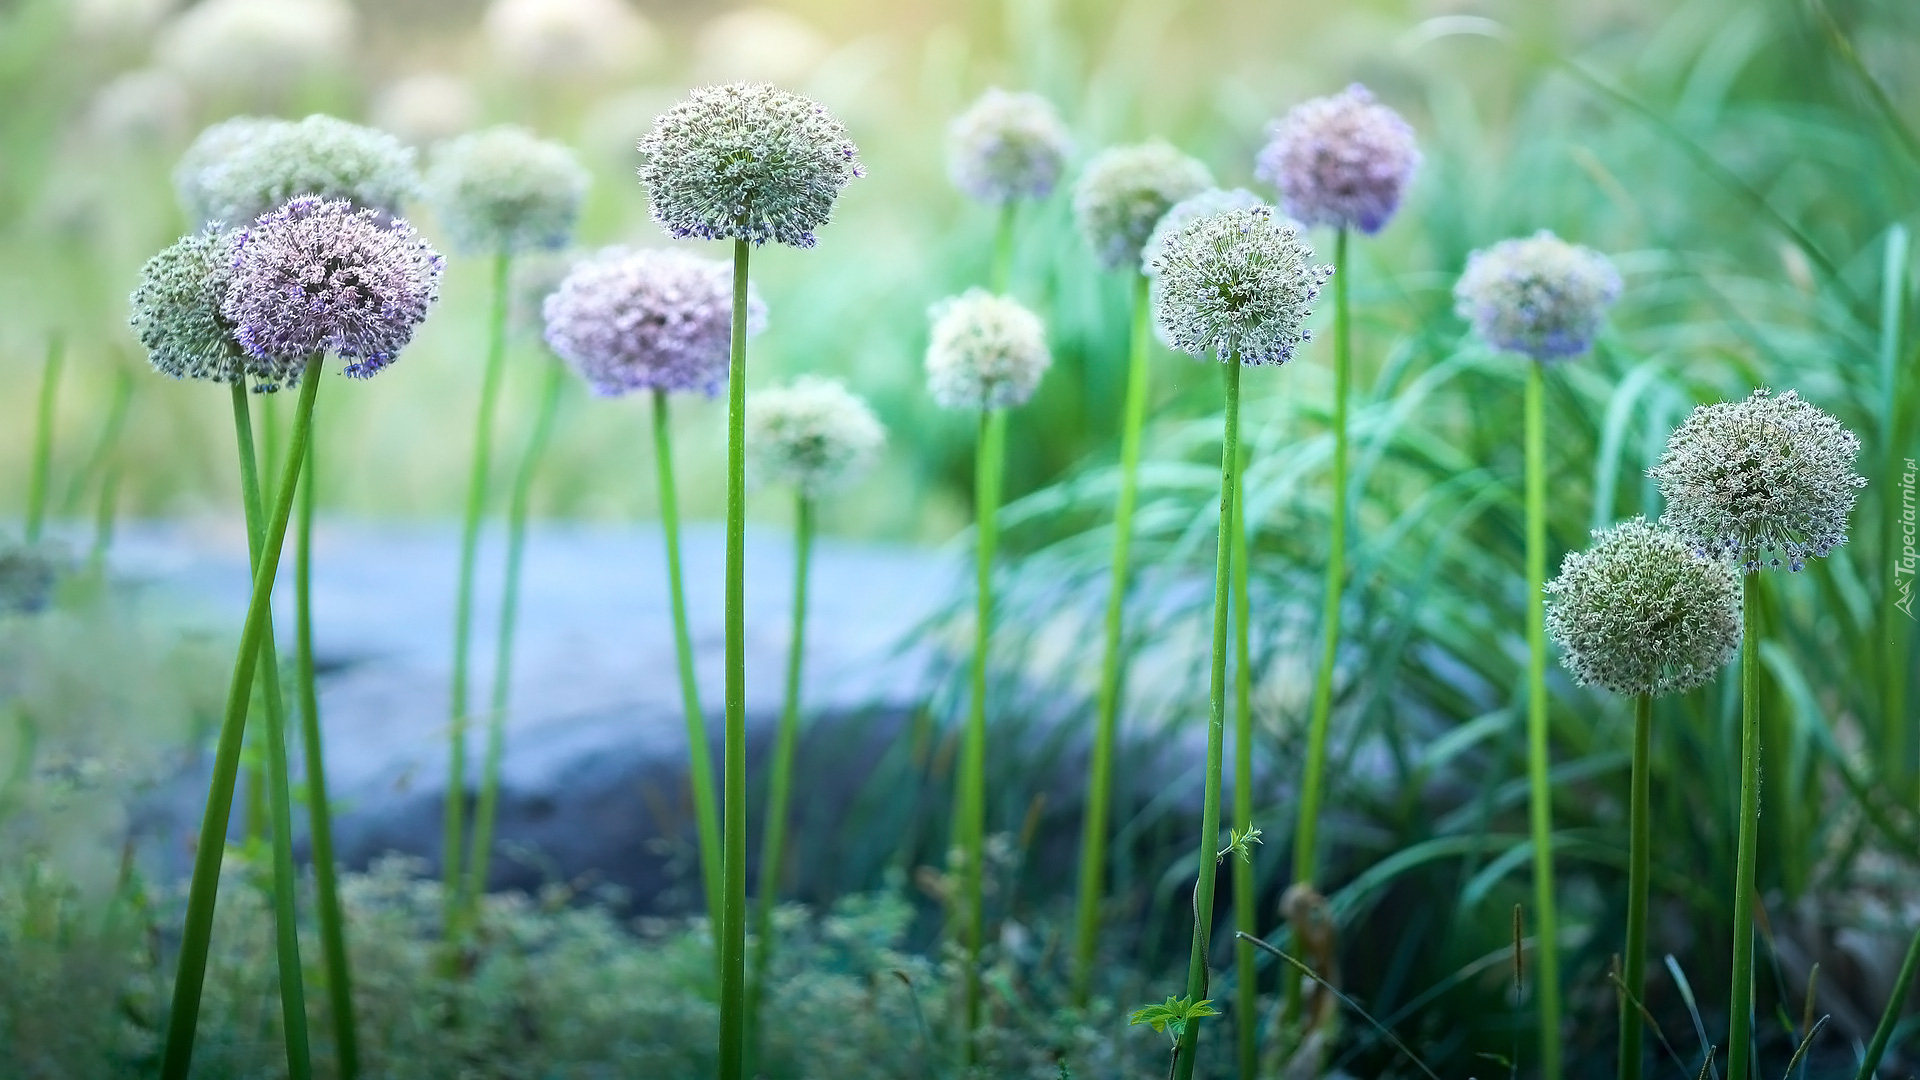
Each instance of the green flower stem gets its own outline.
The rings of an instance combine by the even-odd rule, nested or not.
[[[1727,1077],[1731,1080],[1749,1080],[1753,999],[1754,901],[1757,855],[1760,774],[1758,589],[1756,581],[1749,577],[1743,589],[1743,629],[1741,671],[1742,693],[1742,740],[1740,813],[1734,889],[1734,918]]]
[[[1130,355],[1120,452],[1120,486],[1115,513],[1115,532],[1096,723],[1082,836],[1074,978],[1074,1001],[1084,1006],[1090,994],[1104,888],[1114,748],[1122,688],[1124,608],[1130,577],[1130,556],[1141,444],[1150,388],[1151,309],[1147,277],[1134,274]]]
[[[49,338],[37,406],[36,425],[24,527],[24,540],[27,545],[38,544],[43,532],[47,507],[57,394],[64,358],[64,339],[56,333]]]
[[[272,890],[277,968],[289,1077],[304,1080],[312,1075],[296,908],[297,879],[292,854],[290,780],[286,746],[284,699],[280,684],[270,604],[266,613],[267,628],[260,641],[260,684],[263,691],[264,741],[272,849]],[[242,382],[230,387],[251,568],[258,568],[264,529],[261,488],[252,429],[248,389]]]
[[[316,888],[316,908],[340,1080],[355,1080],[359,1073],[359,1044],[334,853],[316,680],[311,596],[312,538],[317,486],[315,441],[310,433],[300,485],[295,555],[296,617],[296,665],[299,689],[312,859]]]
[[[1247,454],[1243,445],[1235,480],[1231,565],[1234,644],[1235,740],[1235,777],[1233,826],[1250,825],[1254,815],[1253,790],[1252,662],[1250,649],[1249,564],[1247,529],[1245,518],[1245,475]],[[1236,929],[1236,1013],[1240,1080],[1257,1080],[1259,1070],[1257,973],[1255,948],[1248,939],[1260,936],[1257,913],[1255,872],[1250,860],[1233,866],[1233,888]]]
[[[1882,565],[1892,565],[1902,549],[1899,497],[1893,480],[1902,472],[1903,455],[1900,436],[1907,416],[1902,407],[1899,362],[1903,340],[1903,318],[1906,299],[1910,236],[1904,227],[1897,225],[1890,228],[1883,266],[1883,284],[1878,355],[1881,381],[1882,443],[1887,457],[1885,465],[1886,551]],[[1911,620],[1892,604],[1892,594],[1883,603],[1884,637],[1884,698],[1881,757],[1893,792],[1911,797],[1920,790],[1913,744],[1909,741],[1906,698],[1911,671],[1906,661]]]
[[[1007,423],[1006,410],[993,409],[981,411],[976,466],[976,632],[971,674],[969,715],[964,737],[959,778],[961,815],[957,824],[962,847],[963,934],[967,957],[964,982],[964,1060],[972,1065],[981,1008],[980,960],[984,941],[984,880],[986,704],[992,622],[992,568],[997,542],[997,514],[1002,495]]]
[[[1561,1011],[1556,908],[1553,877],[1548,705],[1545,681],[1546,655],[1544,598],[1547,559],[1544,367],[1539,362],[1529,362],[1525,396],[1525,457],[1526,563],[1528,578],[1528,748],[1531,829],[1537,914],[1536,980],[1541,1026],[1541,1075],[1547,1080],[1558,1080],[1561,1074]]]
[[[1216,557],[1210,688],[1210,711],[1198,878],[1194,895],[1194,925],[1186,989],[1187,998],[1195,1002],[1208,998],[1208,957],[1220,842],[1220,795],[1224,749],[1227,655],[1229,651],[1229,612],[1239,467],[1239,416],[1241,365],[1238,354],[1227,357],[1220,511]],[[1200,1023],[1189,1023],[1180,1039],[1175,1054],[1175,1080],[1193,1080]]]
[[[453,669],[449,721],[449,770],[444,806],[443,873],[445,897],[444,927],[449,940],[454,937],[462,904],[461,854],[465,808],[465,767],[469,685],[468,677],[476,555],[487,492],[495,414],[503,372],[511,257],[504,249],[494,256],[487,349],[463,523],[455,616]]]
[[[680,534],[671,446],[668,399],[664,390],[653,391],[653,419],[660,507],[668,568],[670,604],[674,626],[676,653],[689,748],[690,781],[694,802],[702,878],[710,924],[717,931],[722,925],[723,890],[719,811],[705,717],[700,703],[686,609],[680,554]]]
[[[744,588],[745,497],[744,430],[749,244],[737,238],[734,245],[733,295],[728,394],[727,527],[725,617],[725,708],[723,833],[724,882],[723,923],[718,945],[721,959],[720,1080],[744,1080],[746,1048],[745,1013],[746,843]]]
[[[1329,528],[1329,550],[1322,622],[1323,645],[1314,687],[1306,761],[1294,841],[1293,884],[1311,888],[1317,876],[1317,834],[1341,622],[1348,500],[1348,405],[1351,377],[1351,345],[1347,255],[1348,229],[1336,230],[1334,264],[1334,371],[1332,491]],[[1285,996],[1285,1020],[1291,1025],[1300,1019],[1304,988],[1299,973],[1290,968],[1282,973]]]
[[[777,899],[783,863],[792,770],[797,741],[801,698],[809,570],[815,518],[813,501],[804,492],[796,496],[794,596],[785,685],[785,697],[774,750],[763,834],[755,931],[757,944],[748,1023],[757,1038],[759,1007],[764,992],[773,941],[772,913]]]
[[[565,368],[555,361],[547,366],[534,427],[519,465],[509,502],[507,547],[500,617],[497,633],[484,762],[467,861],[465,894],[468,925],[475,925],[481,896],[485,895],[497,809],[501,767],[504,750],[504,726],[510,692],[521,577],[532,489],[540,461],[549,443],[565,378]]]
[[[1014,251],[1014,230],[1018,203],[1014,199],[1003,204],[997,225],[990,281],[993,293],[1006,294],[1010,286]]]
[[[1872,1080],[1894,1030],[1900,1019],[1903,1005],[1917,974],[1920,974],[1920,930],[1916,930],[1899,972],[1894,982],[1889,1000],[1872,1036],[1856,1074],[1856,1080]]]
[[[1623,980],[1634,1000],[1622,1002],[1619,1044],[1619,1080],[1640,1080],[1643,1070],[1644,1022],[1635,1001],[1644,1002],[1646,931],[1650,873],[1650,751],[1653,701],[1649,695],[1635,697],[1635,732],[1631,774],[1629,885]]]
[[[161,1080],[186,1080],[191,1064],[194,1039],[211,938],[211,930],[249,700],[259,654],[270,624],[269,601],[297,485],[297,465],[304,457],[314,399],[320,379],[320,357],[310,359],[303,373],[287,472],[275,492],[274,512],[265,534],[229,688],[215,754],[209,792],[199,834],[162,1061]]]

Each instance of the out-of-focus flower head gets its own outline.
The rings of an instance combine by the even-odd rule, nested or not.
[[[343,67],[356,37],[357,15],[345,0],[203,0],[179,14],[161,32],[155,53],[158,63],[199,89],[216,94],[279,94],[316,75]]]
[[[478,123],[482,109],[475,91],[467,81],[456,76],[437,72],[421,72],[400,79],[382,88],[374,99],[371,112],[375,126],[415,145],[426,145],[467,132]]]
[[[1199,358],[1213,350],[1223,363],[1235,358],[1247,365],[1285,363],[1311,335],[1303,326],[1313,303],[1335,268],[1311,264],[1314,254],[1294,224],[1278,217],[1270,207],[1258,206],[1201,216],[1167,237],[1152,262],[1153,300],[1157,325],[1171,346]]]
[[[1501,241],[1490,248],[1473,252],[1454,290],[1458,315],[1470,322],[1478,335],[1496,348],[1522,353],[1542,363],[1586,353],[1596,338],[1608,307],[1619,297],[1623,282],[1608,258],[1586,247],[1567,243],[1543,229],[1531,237]]]
[[[88,108],[85,121],[88,132],[96,139],[109,144],[169,144],[186,133],[191,105],[189,92],[177,77],[161,69],[150,68],[123,73],[96,92]]]
[[[1256,159],[1255,177],[1278,188],[1286,213],[1306,224],[1356,228],[1367,234],[1378,232],[1396,211],[1421,159],[1413,129],[1397,112],[1377,102],[1366,88],[1356,83],[1340,94],[1313,99],[1296,106],[1269,128],[1269,142]]]
[[[426,191],[440,221],[459,248],[473,252],[517,251],[561,248],[568,243],[588,187],[589,175],[569,148],[537,137],[519,127],[501,126],[462,136],[436,148],[426,179]]]
[[[732,264],[674,250],[612,248],[576,265],[544,303],[548,345],[585,379],[597,396],[617,396],[639,390],[718,392],[727,382],[731,340]],[[766,324],[766,308],[750,288],[748,299],[748,334],[757,334]]]
[[[176,188],[183,208],[195,223],[220,222],[233,225],[246,224],[296,197],[345,200],[391,217],[419,188],[414,151],[389,134],[320,114],[295,122],[244,117],[221,122],[205,130],[187,150],[175,172]]]
[[[1154,277],[1153,260],[1165,245],[1167,238],[1198,218],[1229,210],[1248,209],[1267,205],[1266,201],[1246,189],[1210,188],[1177,202],[1160,218],[1142,249],[1141,264],[1143,274]]]
[[[1073,140],[1057,110],[1046,98],[1032,92],[1009,92],[996,87],[987,89],[968,109],[953,120],[948,128],[948,173],[955,186],[970,197],[992,204],[1004,204],[1023,199],[1045,199],[1054,189],[1073,150]]]
[[[1094,157],[1084,169],[1073,193],[1073,208],[1079,228],[1100,264],[1109,270],[1138,265],[1155,225],[1175,204],[1213,186],[1212,174],[1204,164],[1157,139],[1141,144],[1109,148]]]
[[[695,40],[693,70],[697,81],[717,84],[733,82],[765,82],[780,85],[798,85],[808,78],[831,51],[834,43],[821,31],[791,12],[767,7],[747,7],[719,14],[703,25]]]
[[[1016,407],[1028,401],[1052,360],[1042,319],[1015,299],[975,289],[937,304],[931,309],[932,326],[926,361],[930,393],[938,404],[948,409],[985,410]]]
[[[594,79],[621,74],[645,62],[659,50],[659,34],[626,0],[494,0],[484,18],[484,32],[492,50],[510,70],[527,77],[558,80]]]
[[[751,473],[761,485],[791,485],[810,499],[856,478],[873,464],[885,442],[885,431],[864,400],[848,391],[840,381],[804,375],[788,385],[755,392],[747,396],[745,419],[747,464]]]
[[[272,361],[250,356],[235,339],[233,323],[220,311],[232,274],[235,233],[208,228],[184,237],[147,260],[130,300],[130,324],[155,369],[175,379],[199,379],[232,384],[254,379],[265,389],[276,388],[293,374]]]

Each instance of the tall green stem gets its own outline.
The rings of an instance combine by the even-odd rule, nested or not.
[[[1896,224],[1890,229],[1884,259],[1879,348],[1884,462],[1885,551],[1881,567],[1898,565],[1902,554],[1900,504],[1894,477],[1901,475],[1904,458],[1900,438],[1905,419],[1900,393],[1902,386],[1899,368],[1907,290],[1910,237],[1905,228]],[[1893,602],[1890,594],[1882,605],[1885,622],[1883,667],[1885,679],[1881,734],[1884,769],[1894,793],[1910,796],[1920,789],[1920,770],[1908,732],[1906,697],[1911,671],[1906,659],[1912,621]]]
[[[1246,455],[1243,448],[1235,481],[1231,566],[1234,642],[1235,748],[1234,827],[1251,823],[1253,816],[1253,776],[1252,665],[1250,647],[1249,564],[1245,501]],[[1233,866],[1233,890],[1236,928],[1240,933],[1235,942],[1236,976],[1236,1014],[1240,1080],[1257,1080],[1259,1070],[1257,968],[1254,948],[1248,939],[1261,936],[1256,909],[1256,880],[1251,861]]]
[[[487,349],[463,522],[454,630],[454,651],[449,720],[449,770],[444,806],[443,873],[445,897],[444,928],[450,941],[454,936],[462,903],[461,855],[465,807],[465,768],[469,686],[468,677],[476,555],[487,492],[495,414],[504,364],[511,257],[504,249],[494,256]]]
[[[56,333],[49,339],[43,370],[43,376],[37,404],[36,425],[24,528],[24,540],[29,546],[38,543],[44,529],[51,469],[51,457],[57,395],[64,355],[64,340]]]
[[[762,843],[755,936],[757,940],[754,975],[750,988],[749,1026],[757,1048],[758,1020],[773,943],[772,913],[777,899],[783,864],[791,779],[799,722],[803,667],[809,570],[814,529],[814,503],[803,491],[796,496],[794,596],[785,682],[785,697],[774,751]]]
[[[1084,1006],[1090,994],[1105,880],[1107,829],[1110,811],[1113,758],[1122,688],[1124,645],[1124,606],[1130,580],[1130,552],[1137,495],[1138,467],[1150,385],[1151,309],[1147,277],[1136,273],[1133,282],[1129,369],[1121,437],[1119,490],[1114,521],[1115,536],[1105,621],[1101,678],[1081,848],[1074,982],[1075,1001]]]
[[[724,890],[719,811],[705,717],[701,707],[688,622],[681,565],[679,517],[671,445],[668,399],[665,390],[653,391],[653,422],[660,508],[667,561],[669,592],[679,678],[688,741],[690,781],[693,796],[706,908],[715,933],[721,928]]]
[[[1007,422],[1006,411],[995,409],[981,412],[976,463],[976,634],[971,673],[969,717],[964,737],[959,778],[961,815],[958,823],[962,846],[964,938],[967,956],[964,983],[964,1059],[972,1064],[981,1008],[980,959],[984,941],[984,874],[986,705],[992,620],[992,568],[997,542],[997,513],[1002,494]]]
[[[725,624],[724,838],[723,843],[725,901],[719,949],[721,958],[720,1080],[744,1080],[746,1048],[745,1013],[746,845],[744,586],[745,491],[744,430],[749,244],[737,238],[734,247],[732,314],[728,395],[727,521]]]
[[[1547,656],[1544,603],[1547,558],[1544,369],[1539,362],[1529,362],[1525,396],[1525,456],[1526,562],[1528,578],[1528,754],[1530,797],[1530,816],[1537,915],[1536,978],[1541,1027],[1541,1075],[1547,1080],[1557,1080],[1561,1074],[1560,990],[1556,908],[1552,856],[1551,791],[1549,769],[1549,719],[1545,680]]]
[[[1344,226],[1336,231],[1334,263],[1334,370],[1332,490],[1329,529],[1329,549],[1322,621],[1323,644],[1315,681],[1304,775],[1294,841],[1293,883],[1310,888],[1317,877],[1317,834],[1341,622],[1348,502],[1348,405],[1351,377],[1351,345],[1349,300],[1348,231]],[[1282,973],[1286,1004],[1284,1015],[1289,1024],[1299,1021],[1303,989],[1299,973],[1290,968]]]
[[[990,281],[992,291],[998,294],[1007,294],[1010,285],[1014,252],[1014,231],[1018,202],[1008,201],[1002,205],[997,225]]]
[[[279,682],[277,654],[269,605],[266,630],[260,644],[261,683],[264,693],[265,773],[272,843],[272,888],[277,967],[289,1076],[301,1080],[312,1075],[297,927],[296,898],[297,883],[292,853],[290,781],[286,745],[284,700]],[[265,525],[247,389],[243,382],[231,387],[232,404],[251,568],[259,567]]]
[[[1650,750],[1653,700],[1649,695],[1635,696],[1635,730],[1631,776],[1629,885],[1623,981],[1633,1000],[1622,1002],[1619,1041],[1619,1080],[1641,1080],[1644,1024],[1637,1002],[1644,1002],[1646,931],[1650,873]]]
[[[1855,1080],[1872,1080],[1895,1028],[1900,1020],[1905,1000],[1920,968],[1920,930],[1916,930],[1895,980],[1888,1001],[1859,1066]]]
[[[515,477],[508,510],[508,537],[500,616],[497,633],[484,762],[467,863],[466,902],[468,923],[472,925],[487,884],[504,748],[504,726],[510,692],[521,577],[532,489],[540,461],[549,442],[565,377],[565,368],[556,362],[548,364],[535,422]]]
[[[212,925],[250,694],[263,641],[270,629],[269,602],[297,486],[298,466],[305,454],[314,399],[320,378],[321,359],[316,356],[304,368],[288,466],[276,491],[274,510],[262,543],[216,747],[209,793],[199,834],[162,1061],[161,1080],[186,1080],[191,1064],[194,1039],[211,938]]]
[[[1227,357],[1221,487],[1213,615],[1208,742],[1198,876],[1193,903],[1194,924],[1186,990],[1187,997],[1196,1002],[1208,997],[1208,957],[1219,854],[1220,797],[1224,748],[1227,655],[1229,651],[1229,616],[1239,465],[1239,417],[1241,364],[1237,354]],[[1176,1080],[1192,1080],[1201,1023],[1189,1023],[1177,1046],[1175,1065]]]
[[[359,1070],[359,1046],[344,928],[332,839],[330,807],[317,693],[311,596],[313,523],[317,489],[315,440],[310,433],[300,485],[296,542],[296,666],[299,683],[303,749],[318,921],[340,1080],[355,1080]]]
[[[1741,669],[1742,697],[1742,743],[1740,812],[1734,893],[1734,917],[1727,1080],[1749,1080],[1753,998],[1754,908],[1759,811],[1760,755],[1759,706],[1759,652],[1757,579],[1748,578],[1743,589],[1743,632]]]

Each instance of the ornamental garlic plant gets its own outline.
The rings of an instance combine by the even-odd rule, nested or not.
[[[298,122],[241,116],[206,128],[188,149],[174,172],[176,193],[190,220],[197,225],[218,222],[230,226],[243,225],[301,195],[341,200],[393,217],[418,194],[419,183],[414,151],[389,134],[317,113]]]
[[[974,199],[1000,209],[990,282],[992,290],[1004,293],[1010,285],[1014,222],[1021,200],[1041,201],[1052,195],[1074,150],[1073,139],[1052,103],[1038,94],[990,88],[948,126],[948,176],[957,189]]]

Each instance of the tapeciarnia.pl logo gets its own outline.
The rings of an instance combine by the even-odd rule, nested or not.
[[[1911,619],[1915,619],[1913,587],[1916,570],[1916,514],[1915,491],[1916,474],[1920,472],[1913,458],[1904,460],[1904,471],[1901,476],[1902,494],[1902,508],[1898,523],[1901,543],[1900,551],[1894,562],[1894,585],[1896,596],[1895,606]]]

